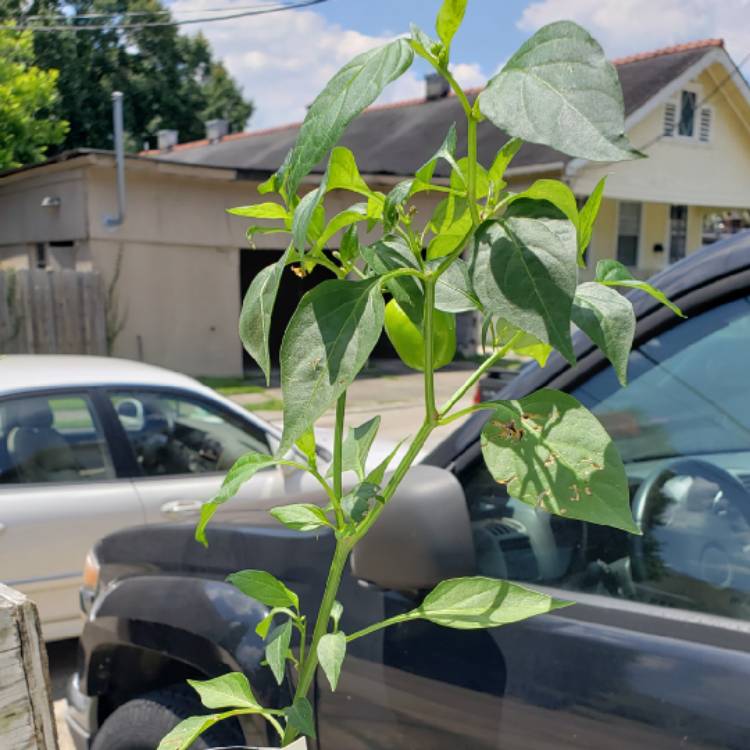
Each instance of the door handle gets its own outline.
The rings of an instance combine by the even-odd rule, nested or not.
[[[162,513],[168,516],[175,516],[199,513],[203,503],[197,500],[177,500],[164,503],[161,507]]]

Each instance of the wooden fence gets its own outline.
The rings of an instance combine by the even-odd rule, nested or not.
[[[0,271],[0,354],[20,353],[97,354],[107,354],[106,312],[105,291],[99,273],[64,270],[29,269]]]
[[[0,747],[9,750],[54,750],[58,747],[55,724],[50,697],[48,665],[35,605],[19,592],[0,584]]]

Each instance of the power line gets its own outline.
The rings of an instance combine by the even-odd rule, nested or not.
[[[739,63],[735,63],[732,57],[727,55],[732,63],[734,69],[727,74],[715,87],[711,92],[694,106],[694,111],[696,112],[709,101],[731,80],[737,75],[744,80],[744,75],[741,69],[746,63],[750,61],[750,52],[747,53]],[[662,132],[637,149],[641,151],[645,151],[665,137],[670,137]]]
[[[328,0],[297,0],[291,3],[262,6],[247,7],[239,9],[209,9],[195,12],[233,12],[217,17],[208,16],[199,18],[182,20],[171,19],[167,20],[138,23],[92,24],[76,25],[72,23],[49,25],[39,25],[26,23],[1,26],[7,30],[42,32],[71,32],[137,30],[146,28],[173,27],[202,23],[209,23],[267,14],[306,7],[326,2]],[[163,11],[123,13],[107,15],[102,13],[100,17],[109,17],[117,19],[130,16],[143,15],[158,15],[171,13],[168,9]],[[70,16],[71,21],[87,16]],[[88,17],[99,17],[96,13]]]

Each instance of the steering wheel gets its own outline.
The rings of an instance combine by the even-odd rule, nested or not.
[[[692,506],[691,510],[725,517],[730,510],[738,511],[750,525],[750,495],[739,481],[727,471],[713,464],[697,459],[678,459],[665,464],[647,478],[639,487],[633,502],[633,512],[636,523],[646,535],[632,537],[632,549],[631,562],[635,580],[646,581],[653,575],[649,570],[649,557],[660,551],[661,542],[648,532],[658,529],[668,529],[675,519],[676,508]],[[699,541],[702,547],[698,560],[688,560],[698,566],[700,578],[720,588],[729,586],[731,579],[730,555],[724,547],[725,540],[715,534]],[[675,500],[665,503],[667,482],[682,477],[692,480],[686,486],[686,493],[678,506]],[[686,540],[689,532],[686,528],[684,536]]]

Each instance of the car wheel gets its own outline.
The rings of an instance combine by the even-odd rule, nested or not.
[[[186,688],[172,687],[149,693],[131,700],[117,708],[103,723],[96,735],[91,750],[156,750],[162,738],[181,721],[191,716],[208,713]],[[230,719],[215,726],[205,733],[191,746],[191,750],[198,750],[244,744],[244,737],[237,721]]]

